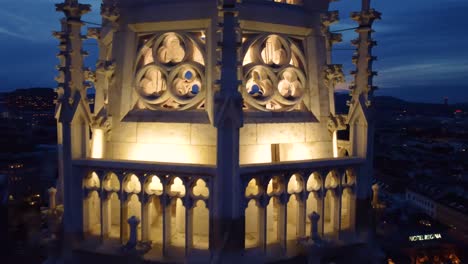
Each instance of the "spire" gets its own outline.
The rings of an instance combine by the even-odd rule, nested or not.
[[[359,25],[356,31],[359,35],[359,37],[351,42],[355,46],[357,47],[357,51],[353,57],[353,63],[356,64],[356,69],[350,73],[354,76],[354,83],[350,86],[352,98],[350,104],[352,110],[354,104],[363,103],[362,107],[369,107],[371,103],[369,98],[377,87],[373,86],[373,77],[378,74],[372,70],[372,65],[376,57],[372,56],[372,49],[377,43],[372,38],[372,25],[375,20],[380,19],[381,14],[370,7],[370,0],[362,0],[362,10],[359,12],[354,12],[351,14],[351,18],[356,21]]]
[[[217,69],[219,73],[219,79],[216,83],[220,86],[215,96],[215,104],[217,108],[215,120],[216,125],[220,124],[228,119],[236,123],[236,127],[241,127],[243,122],[242,119],[242,98],[238,88],[241,82],[238,75],[238,69],[241,64],[239,54],[239,49],[241,45],[241,37],[238,19],[238,11],[235,4],[241,1],[237,0],[220,0],[218,3],[219,25],[218,34],[219,38],[217,51],[219,59],[217,65]]]
[[[57,56],[60,61],[60,65],[57,67],[59,71],[59,75],[56,79],[58,83],[58,91],[59,97],[58,99],[59,103],[63,103],[67,102],[73,104],[77,96],[84,98],[86,97],[86,92],[85,79],[83,71],[83,60],[87,53],[82,50],[82,40],[87,37],[81,35],[81,28],[84,24],[81,20],[81,16],[91,11],[90,5],[85,4],[81,4],[76,0],[65,0],[64,2],[56,5],[56,11],[64,13],[65,17],[61,21],[61,31],[53,32],[53,34],[60,42],[59,47],[60,51]]]
[[[81,4],[76,0],[65,0],[64,3],[56,4],[56,11],[60,12],[64,12],[66,17],[69,19],[76,19],[80,20],[82,15],[83,15],[91,11],[91,5],[87,4]]]

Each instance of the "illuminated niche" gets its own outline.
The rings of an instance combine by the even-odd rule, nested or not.
[[[135,74],[135,79],[134,88],[139,97],[136,109],[165,110],[184,110],[201,108],[205,98],[205,77],[204,38],[202,33],[181,33],[169,32],[164,34],[146,37],[142,39],[141,47],[138,53]]]
[[[274,2],[281,3],[283,3],[295,5],[300,5],[302,4],[302,0],[274,0]]]
[[[296,40],[273,34],[272,35],[250,36],[246,36],[243,43],[244,49],[243,63],[244,85],[242,92],[246,109],[265,111],[283,111],[302,110],[303,105],[302,100],[306,93],[305,58]]]

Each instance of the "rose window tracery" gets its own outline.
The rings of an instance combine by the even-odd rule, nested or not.
[[[278,35],[269,35],[267,36],[260,36],[246,37],[244,43],[244,53],[243,64],[245,87],[246,88],[242,90],[247,109],[266,111],[285,111],[300,110],[302,98],[304,97],[306,85],[305,68],[305,60],[303,54],[295,41]]]
[[[189,33],[183,34],[172,32],[163,34],[144,39],[139,52],[135,72],[135,90],[139,98],[138,108],[154,110],[183,110],[199,108],[203,103],[205,95],[204,78],[205,72],[204,45],[204,39],[201,38],[198,33]]]

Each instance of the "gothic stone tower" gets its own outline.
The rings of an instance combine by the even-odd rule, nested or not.
[[[344,80],[340,65],[331,64],[331,46],[342,38],[328,27],[338,19],[338,12],[328,12],[329,0],[170,0],[104,0],[101,7],[102,27],[88,29],[87,36],[81,36],[81,16],[91,9],[75,0],[67,0],[56,8],[65,14],[61,31],[54,34],[60,41],[57,116],[59,126],[60,172],[64,211],[64,226],[66,237],[76,247],[98,239],[96,250],[113,248],[118,253],[123,244],[129,247],[152,245],[148,256],[181,261],[199,256],[220,262],[226,254],[240,254],[265,260],[298,254],[297,240],[308,237],[315,225],[319,235],[332,240],[357,241],[360,233],[358,212],[369,205],[372,147],[368,139],[371,135],[369,94],[371,90],[370,26],[376,13],[368,8],[354,16],[360,24],[356,61],[358,65],[349,116],[336,115],[333,93],[335,85]],[[83,68],[82,38],[96,38],[99,45],[99,57],[95,71]],[[336,132],[348,124],[351,136],[349,142],[337,141]],[[95,86],[95,104],[92,112],[86,95],[88,87]],[[320,215],[319,223],[312,225],[308,217],[313,211]],[[350,156],[342,157],[340,148],[346,148]]]

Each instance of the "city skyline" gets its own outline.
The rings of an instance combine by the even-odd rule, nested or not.
[[[468,51],[462,47],[468,45],[468,36],[460,34],[464,30],[463,14],[468,8],[468,3],[461,0],[448,0],[443,2],[432,0],[427,1],[419,0],[410,1],[397,0],[392,2],[374,1],[372,5],[378,10],[384,10],[383,20],[375,24],[376,33],[374,37],[381,45],[376,47],[374,53],[379,59],[374,65],[379,74],[374,83],[381,88],[375,95],[389,95],[412,101],[436,102],[441,103],[444,97],[448,97],[450,103],[468,102],[468,93],[464,91],[468,74]],[[56,87],[54,78],[57,74],[55,67],[59,62],[54,56],[58,51],[58,41],[51,36],[51,31],[59,29],[60,14],[56,12],[53,4],[59,2],[55,0],[18,0],[2,4],[0,11],[0,58],[0,92],[9,91],[19,88],[40,87]],[[348,41],[358,36],[353,30],[343,31],[343,43],[336,45],[333,63],[342,64],[349,84],[351,78],[349,71],[355,67],[351,64],[352,48]],[[348,29],[357,26],[349,17],[349,13],[360,9],[360,0],[333,2],[330,9],[340,11],[341,22],[331,28],[335,30]],[[91,4],[93,11],[82,19],[88,22],[99,23],[99,0],[83,0],[79,2]],[[86,66],[91,67],[96,63],[97,47],[95,40],[87,40],[83,48],[91,54],[86,60]],[[342,90],[346,89],[347,85],[342,85],[337,89]],[[92,23],[87,27],[94,27]]]

